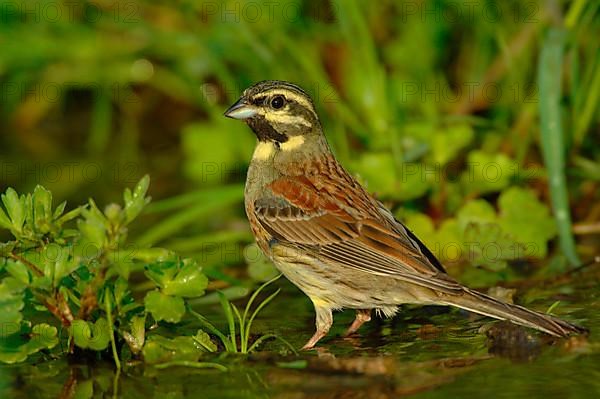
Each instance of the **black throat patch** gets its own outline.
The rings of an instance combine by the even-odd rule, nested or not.
[[[288,136],[284,134],[277,132],[264,118],[260,117],[255,117],[248,120],[247,121],[248,126],[253,130],[259,141],[266,141],[270,140],[275,141],[281,143],[288,141]]]

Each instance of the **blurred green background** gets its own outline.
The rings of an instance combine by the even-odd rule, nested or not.
[[[67,199],[71,208],[92,197],[102,206],[118,199],[122,191],[148,172],[154,201],[144,219],[147,225],[134,233],[140,245],[155,244],[195,257],[213,277],[234,283],[248,274],[261,281],[269,272],[254,248],[243,210],[243,182],[255,139],[248,128],[221,115],[247,86],[266,78],[297,82],[313,96],[327,136],[341,162],[420,236],[464,282],[480,286],[527,275],[557,273],[597,255],[600,230],[600,40],[599,2],[595,1],[331,1],[97,1],[92,2],[46,1],[10,1],[0,3],[0,192],[10,185],[22,193],[41,183],[51,190],[58,202]]]

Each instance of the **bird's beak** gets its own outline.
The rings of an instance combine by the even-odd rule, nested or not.
[[[257,107],[246,103],[243,98],[234,103],[231,107],[225,111],[224,116],[235,119],[241,120],[245,120],[257,115],[258,111]]]

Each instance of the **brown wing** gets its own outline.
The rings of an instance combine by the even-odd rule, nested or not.
[[[368,195],[360,185],[339,167],[301,176],[283,177],[271,183],[269,187],[272,193],[255,202],[255,211],[258,221],[279,245],[288,245],[305,250],[324,260],[355,269],[378,275],[394,277],[439,290],[455,292],[463,288],[447,276],[439,263],[420,241],[399,222],[379,203]]]

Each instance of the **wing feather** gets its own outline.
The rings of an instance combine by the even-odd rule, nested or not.
[[[461,286],[446,274],[438,261],[416,237],[390,214],[381,204],[371,197],[340,167],[333,170],[320,168],[319,173],[311,175],[287,176],[274,181],[269,186],[273,196],[262,197],[255,205],[255,214],[260,224],[279,244],[303,249],[328,262],[373,274],[393,277],[446,292],[456,292],[462,290]],[[344,186],[344,191],[339,186],[340,180]]]

